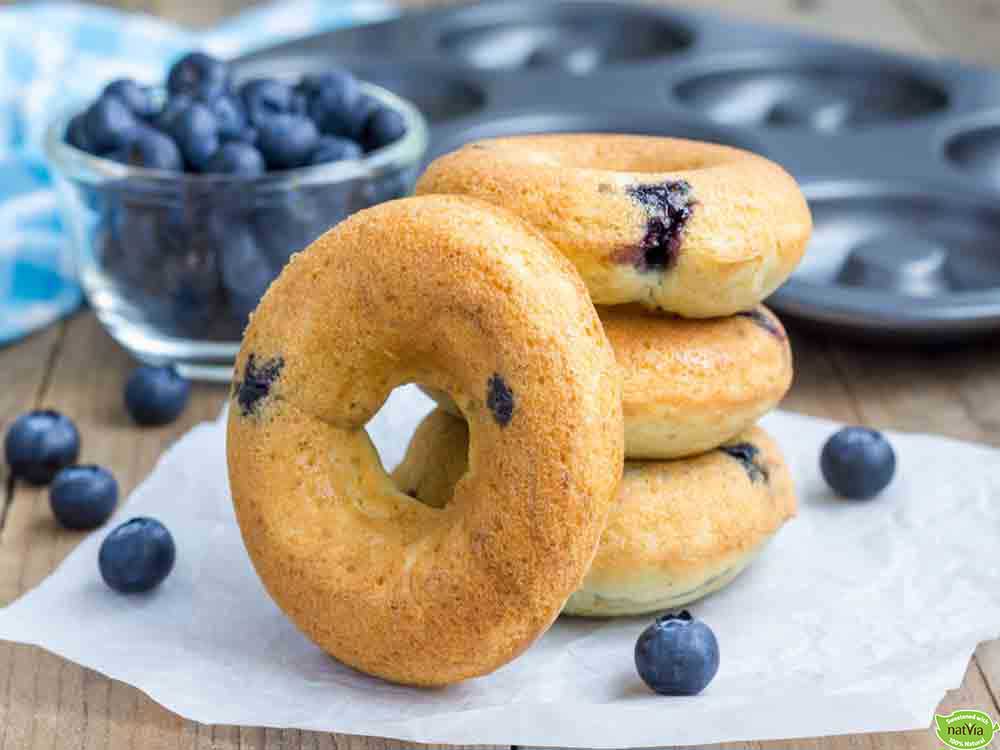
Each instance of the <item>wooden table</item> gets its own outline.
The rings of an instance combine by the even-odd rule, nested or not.
[[[392,741],[305,732],[197,725],[173,715],[135,689],[31,647],[0,643],[0,750],[47,750],[51,748],[220,750],[253,749],[394,748],[403,744]],[[1000,346],[987,342],[938,351],[865,346],[792,331],[797,377],[783,408],[843,421],[943,434],[1000,445]],[[133,363],[102,331],[92,314],[85,312],[0,352],[0,433],[21,411],[42,406],[59,409],[75,419],[83,435],[83,460],[111,467],[127,493],[150,471],[162,450],[196,422],[215,416],[225,395],[221,387],[196,385],[190,407],[176,424],[160,429],[139,430],[130,424],[122,408],[122,384]],[[931,54],[955,53],[1000,60],[1000,4],[967,1],[947,10],[947,24],[939,22],[944,3],[922,0],[766,0],[744,10],[756,18],[799,25],[820,32]],[[59,529],[50,516],[45,491],[13,483],[0,466],[0,606],[39,583],[80,540],[80,535]],[[1000,718],[1000,641],[982,644],[970,662],[962,688],[945,695],[942,708],[975,707]],[[726,747],[845,749],[850,748],[937,748],[930,729],[911,732],[730,745]],[[208,22],[241,4],[225,0],[203,0],[195,5],[172,0],[121,3],[192,21]],[[686,0],[689,5],[728,7],[722,0]]]

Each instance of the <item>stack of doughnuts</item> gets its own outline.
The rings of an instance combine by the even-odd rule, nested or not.
[[[792,358],[784,327],[761,301],[786,279],[803,255],[811,230],[811,214],[795,181],[779,166],[757,155],[720,145],[665,138],[618,135],[575,134],[502,138],[470,144],[433,162],[417,183],[416,194],[454,194],[477,198],[503,208],[526,220],[570,259],[585,281],[622,375],[626,466],[598,552],[582,585],[566,602],[564,613],[591,616],[632,615],[680,606],[721,588],[736,577],[795,512],[796,501],[788,469],[777,446],[755,422],[781,400],[792,382]],[[394,477],[420,499],[437,506],[447,501],[455,481],[465,473],[468,438],[463,419],[476,405],[457,402],[439,390],[425,389],[441,405],[421,426]]]
[[[796,510],[793,488],[779,449],[754,422],[780,400],[791,382],[791,358],[784,329],[759,302],[786,278],[802,255],[812,223],[795,181],[770,161],[732,148],[679,140],[611,135],[559,135],[488,140],[465,147],[432,163],[411,197],[360,210],[293,257],[252,314],[235,366],[227,433],[227,461],[235,512],[248,553],[267,591],[290,619],[320,647],[349,666],[401,684],[443,685],[492,672],[528,648],[561,613],[596,616],[636,614],[685,604],[730,582]],[[419,425],[401,465],[388,476],[364,428],[394,387],[417,382],[441,404]]]

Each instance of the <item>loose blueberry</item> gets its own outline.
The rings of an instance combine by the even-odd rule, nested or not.
[[[252,79],[243,84],[240,89],[239,93],[250,122],[255,125],[276,115],[292,113],[294,91],[288,84],[272,79]]]
[[[260,153],[253,145],[240,141],[229,141],[221,146],[209,160],[204,167],[203,172],[247,176],[257,176],[266,171],[266,165]]]
[[[174,118],[170,131],[187,163],[196,170],[202,170],[219,146],[218,123],[210,108],[203,104],[196,102]]]
[[[866,500],[874,497],[888,486],[895,472],[896,460],[892,446],[880,432],[862,427],[845,427],[833,435],[823,447],[820,460],[822,474],[830,487],[838,494],[849,499]]]
[[[76,462],[80,448],[80,435],[73,422],[58,412],[50,410],[35,410],[22,415],[15,420],[8,431],[5,440],[5,450],[6,460],[14,477],[22,478],[35,485],[48,484],[60,470]]]
[[[639,675],[652,690],[663,695],[690,696],[700,693],[712,680],[718,671],[720,658],[718,643],[713,631],[702,621],[692,618],[689,612],[684,611],[677,615],[666,615],[659,618],[640,635],[635,648],[635,662]]]
[[[201,52],[192,52],[184,56],[171,67],[167,80],[167,91],[173,95],[182,93],[206,101],[210,101],[228,92],[230,80],[228,67],[221,61]]]
[[[309,113],[323,134],[347,137],[355,135],[355,114],[361,103],[361,89],[356,79],[345,71],[333,71],[313,77],[306,88],[311,91]]]
[[[115,528],[104,540],[99,551],[99,570],[106,584],[115,591],[126,594],[147,592],[158,586],[167,578],[175,563],[176,551],[174,541],[169,531],[158,520],[139,516]]]
[[[126,385],[124,397],[127,410],[134,421],[141,425],[162,425],[170,423],[179,416],[186,406],[190,393],[190,383],[171,366],[159,367],[144,365],[133,371]]]
[[[77,530],[93,529],[104,523],[114,511],[118,498],[118,484],[110,472],[101,467],[93,465],[64,467],[55,477],[49,491],[51,509],[58,522],[66,528]]]
[[[361,141],[366,151],[371,151],[388,145],[400,139],[406,133],[406,125],[403,116],[395,110],[385,107],[380,107],[370,114],[362,130]]]
[[[99,153],[107,153],[123,147],[132,139],[138,125],[137,119],[123,101],[118,96],[102,96],[95,101],[84,114],[86,133],[94,152]]]
[[[151,90],[128,78],[119,78],[106,85],[103,91],[104,96],[115,96],[122,100],[133,114],[140,118],[148,118],[154,115],[156,111],[156,105]]]
[[[181,153],[174,141],[168,135],[147,127],[140,129],[126,147],[118,152],[119,160],[132,166],[154,169],[182,171],[183,167],[183,161]]]
[[[321,136],[318,141],[316,146],[309,158],[308,163],[312,165],[349,159],[359,159],[363,154],[361,147],[355,142],[349,139],[332,136]]]
[[[310,155],[316,147],[319,139],[319,133],[310,119],[289,114],[279,114],[257,123],[258,133],[258,146],[269,167],[280,170],[298,167],[307,163]]]
[[[235,139],[241,139],[248,127],[247,117],[241,100],[233,95],[224,95],[210,102],[209,106],[216,119],[218,135],[222,140]]]
[[[89,153],[97,153],[92,144],[87,129],[85,114],[81,113],[73,117],[70,121],[67,127],[65,137],[66,141],[74,147]]]

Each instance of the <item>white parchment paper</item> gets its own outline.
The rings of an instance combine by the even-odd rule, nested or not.
[[[944,691],[958,685],[976,642],[1000,635],[1000,451],[936,437],[892,434],[899,461],[896,481],[886,493],[868,504],[837,500],[826,490],[818,471],[819,449],[835,424],[777,412],[763,422],[786,450],[800,492],[801,514],[782,531],[761,559],[729,588],[691,607],[716,630],[722,653],[721,671],[704,694],[689,699],[651,695],[636,676],[632,655],[635,638],[652,617],[603,621],[563,618],[522,657],[492,675],[446,689],[429,691],[394,686],[341,667],[297,632],[262,590],[243,548],[227,492],[223,422],[200,425],[172,447],[116,519],[141,514],[158,517],[173,531],[178,547],[178,567],[158,591],[139,597],[116,596],[101,583],[95,559],[104,530],[87,538],[45,582],[0,613],[0,638],[39,646],[135,686],[176,713],[201,722],[300,728],[458,744],[484,743],[592,747],[626,747],[897,730],[927,726]],[[398,390],[370,428],[388,465],[397,463],[415,422],[428,410],[427,400],[410,388]]]

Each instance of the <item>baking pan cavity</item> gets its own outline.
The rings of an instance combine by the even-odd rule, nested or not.
[[[992,124],[966,131],[950,139],[946,146],[946,154],[950,161],[960,169],[979,178],[996,187],[1000,187],[1000,124]]]
[[[648,9],[602,3],[509,3],[462,10],[453,17],[438,37],[438,45],[443,52],[477,68],[493,70],[537,69],[556,69],[575,74],[584,74],[604,66],[664,56],[686,49],[694,39],[691,31]]]
[[[696,139],[734,146],[766,154],[766,148],[750,135],[700,120],[678,115],[665,114],[659,110],[628,111],[518,112],[500,115],[486,122],[477,122],[466,127],[454,129],[433,144],[431,158],[454,149],[466,143],[486,138],[509,136],[523,134],[585,132],[608,132]]]
[[[757,65],[737,65],[694,75],[676,86],[675,94],[683,102],[717,121],[729,124],[801,128],[821,132],[833,132],[913,119],[945,109],[948,103],[948,93],[935,83],[907,70],[893,66],[859,66],[840,60],[815,61],[791,59]]]

